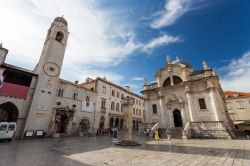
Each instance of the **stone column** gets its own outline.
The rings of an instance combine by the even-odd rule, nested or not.
[[[171,107],[171,103],[169,102],[168,101],[166,107],[167,105],[167,110],[169,118],[169,126],[170,128],[174,127],[173,118]]]
[[[187,121],[185,116],[184,103],[182,102],[180,103],[181,113],[183,125],[184,128]]]
[[[172,73],[170,76],[171,85],[174,85]]]
[[[217,107],[215,94],[214,89],[213,87],[209,87],[209,93],[211,105],[212,111],[214,115],[215,119],[215,121],[219,121],[218,111],[218,107]]]
[[[193,112],[192,97],[190,93],[191,93],[190,87],[189,86],[185,86],[185,92],[187,97],[188,103],[188,107],[189,111],[190,121],[193,122],[194,121]]]
[[[159,111],[160,109],[160,116],[163,118],[160,118],[160,126],[164,128],[168,127],[167,126],[166,124],[165,113],[164,105],[163,96],[162,94],[159,90],[158,94],[159,106],[160,106]]]

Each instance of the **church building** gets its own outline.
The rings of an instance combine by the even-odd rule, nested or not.
[[[143,93],[145,101],[145,122],[152,124],[158,123],[160,129],[169,129],[174,133],[178,133],[183,137],[210,137],[214,138],[223,137],[227,138],[234,136],[232,130],[233,127],[228,115],[225,101],[225,97],[219,81],[219,77],[215,73],[213,69],[210,69],[207,63],[203,62],[203,70],[193,70],[192,66],[185,61],[180,59],[177,57],[175,61],[172,61],[171,57],[167,55],[167,65],[155,73],[156,81],[150,84],[145,81],[144,86]]]

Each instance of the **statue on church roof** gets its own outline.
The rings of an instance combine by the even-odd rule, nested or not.
[[[166,58],[168,64],[171,64],[172,62],[172,60],[170,56],[168,54]]]
[[[144,85],[147,85],[147,80],[148,79],[144,78]]]
[[[180,62],[180,60],[178,56],[176,56],[176,62]]]
[[[202,65],[203,65],[204,70],[210,69],[209,68],[209,67],[206,61],[203,61]]]

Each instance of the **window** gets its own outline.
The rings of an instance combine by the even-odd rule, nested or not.
[[[136,104],[138,104],[138,100],[136,98]]]
[[[133,115],[135,115],[135,108],[133,108]]]
[[[61,42],[62,41],[64,36],[62,32],[58,31],[60,32],[57,32],[55,40],[58,40],[56,41]]]
[[[106,109],[106,99],[103,99],[102,97],[101,102],[101,107],[102,109]]]
[[[112,90],[112,96],[115,96],[115,90]]]
[[[121,99],[125,98],[124,97],[124,94],[121,94]]]
[[[177,76],[173,76],[173,81],[174,85],[181,84],[179,83],[183,82],[181,78]]]
[[[123,112],[123,106],[121,104],[121,112]]]
[[[116,111],[119,111],[119,103],[117,103],[116,106]]]
[[[169,76],[164,82],[163,85],[163,87],[168,86],[172,85],[171,84],[171,81]]]
[[[10,124],[8,128],[8,131],[14,131],[15,127],[15,125],[11,124]]]
[[[106,86],[103,86],[103,93],[106,94]]]
[[[139,105],[141,105],[141,101],[139,99]]]
[[[139,114],[141,117],[141,110],[139,108]]]
[[[111,110],[114,110],[115,104],[112,100],[111,105]]]
[[[61,97],[63,96],[63,94],[64,90],[60,88],[59,90],[58,88],[58,92],[57,95]]]
[[[45,93],[45,90],[41,90],[41,93]]]
[[[152,106],[153,110],[153,114],[157,114],[157,108],[156,104],[153,104]]]
[[[120,95],[118,91],[117,94],[118,99]]]
[[[86,96],[86,102],[89,102],[90,101],[90,97],[88,96]]]
[[[2,124],[0,127],[0,131],[6,131],[7,127],[7,124]]]
[[[138,115],[138,108],[136,108],[136,115]]]
[[[237,104],[237,108],[239,109],[243,109],[244,107],[244,103],[242,102],[236,102]]]
[[[227,108],[228,110],[232,109],[232,103],[227,103]]]
[[[206,106],[205,99],[203,98],[202,98],[198,99],[198,100],[200,108],[201,109],[207,109]]]
[[[79,94],[75,93],[73,95],[73,99],[76,99],[78,95]]]

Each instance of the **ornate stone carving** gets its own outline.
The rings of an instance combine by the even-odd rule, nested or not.
[[[173,70],[172,67],[169,66],[167,69],[169,73],[172,73]]]
[[[213,82],[211,81],[213,80],[208,80],[207,83],[207,88],[214,88],[215,86]]]
[[[190,86],[185,86],[184,92],[186,93],[190,93],[191,91]]]
[[[168,54],[166,58],[168,64],[171,64],[172,62],[172,60],[170,56]]]
[[[202,65],[203,65],[204,70],[210,69],[209,68],[209,67],[206,61],[203,61]]]

